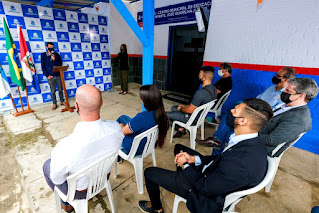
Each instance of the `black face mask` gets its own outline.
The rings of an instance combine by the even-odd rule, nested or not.
[[[278,84],[281,83],[281,79],[280,79],[275,75],[272,79],[272,83],[274,84]]]
[[[284,92],[282,92],[281,95],[281,99],[284,103],[288,104],[292,102],[290,99],[291,94]]]
[[[240,124],[235,124],[234,122],[236,118],[244,118],[242,117],[236,117],[232,115],[231,111],[230,110],[227,114],[226,119],[226,125],[233,129],[234,129],[235,125],[236,126]]]
[[[48,49],[50,53],[54,53],[54,48],[48,48]]]

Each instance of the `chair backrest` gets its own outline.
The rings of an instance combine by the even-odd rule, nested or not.
[[[157,142],[159,130],[158,129],[158,125],[157,125],[153,127],[144,132],[140,133],[139,135],[135,136],[132,144],[131,149],[128,155],[128,160],[133,159],[135,156],[141,141],[145,138],[146,138],[147,142],[146,140],[145,146],[143,152],[141,156],[143,158],[147,157],[148,155],[152,153],[155,148],[155,143]]]
[[[221,109],[223,105],[226,101],[230,94],[232,90],[230,90],[224,94],[221,98],[219,98],[217,102],[211,110],[213,111],[217,111],[221,110]]]
[[[117,149],[117,150],[97,161],[75,173],[67,177],[68,190],[67,197],[67,202],[71,202],[74,198],[76,190],[76,186],[77,180],[83,177],[85,177],[88,183],[87,194],[87,199],[91,199],[93,197],[106,187],[107,182],[107,178],[108,172],[112,165],[118,154],[119,149]]]
[[[232,194],[227,195],[225,201],[224,206],[224,210],[226,209],[235,202],[244,197],[250,194],[256,193],[257,192],[264,188],[272,179],[276,170],[275,165],[275,163],[271,157],[267,157],[268,165],[267,173],[266,174],[263,180],[259,184],[252,188],[246,190],[230,193]]]
[[[216,99],[196,108],[191,115],[191,116],[187,122],[185,126],[185,128],[186,128],[190,126],[197,126],[197,127],[203,123],[205,118],[209,111],[215,103],[216,101]],[[200,115],[195,125],[192,125],[194,121],[198,115],[200,112]]]
[[[272,156],[270,157],[279,157],[281,158],[284,152],[287,150],[297,142],[306,132],[302,133],[294,140],[295,141],[289,143],[289,142],[285,142],[280,144],[272,151]],[[283,147],[283,146],[287,144],[288,143],[290,144],[288,146],[288,148],[287,146],[284,150]]]

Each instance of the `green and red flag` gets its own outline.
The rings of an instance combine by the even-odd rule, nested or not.
[[[15,55],[16,48],[10,32],[6,21],[4,17],[3,19],[4,31],[5,35],[6,47],[7,51],[8,61],[9,66],[10,74],[11,81],[21,87],[24,92],[25,89],[25,83],[22,72],[22,69],[18,66],[17,62],[16,53]]]

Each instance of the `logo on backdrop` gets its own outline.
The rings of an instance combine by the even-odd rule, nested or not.
[[[87,70],[85,71],[86,77],[86,78],[93,77],[94,77],[94,71],[92,70]]]
[[[66,22],[54,21],[56,30],[59,31],[61,31],[66,32],[68,28],[67,27],[67,23]]]
[[[90,35],[86,33],[81,33],[81,42],[90,42]]]
[[[66,18],[65,11],[61,10],[53,9],[53,14],[54,20],[66,21]]]
[[[76,23],[68,23],[68,31],[71,32],[79,32],[79,25]]]
[[[94,68],[102,68],[102,65],[100,61],[96,61],[92,64],[94,64]]]
[[[42,30],[55,31],[55,27],[54,22],[53,20],[41,20],[41,24]]]
[[[103,54],[102,52],[102,59],[109,59],[109,53],[108,52],[104,52]]]
[[[74,69],[76,70],[80,70],[84,69],[84,66],[82,61],[78,61],[80,62],[73,62],[74,64]]]
[[[82,51],[81,44],[82,43],[71,43],[71,51],[74,52],[81,52]]]
[[[29,29],[27,30],[41,30],[41,24],[39,19],[33,18],[24,18],[25,23],[26,27],[27,28]]]
[[[69,34],[65,32],[57,32],[57,38],[58,42],[69,42]]]
[[[84,60],[88,61],[86,60],[92,60],[92,53],[83,53],[84,57]]]
[[[97,34],[99,34],[98,25],[89,25],[89,29],[90,33]]]
[[[21,6],[22,6],[23,15],[24,17],[28,17],[39,18],[37,7],[35,6],[26,5],[22,4]]]
[[[41,31],[35,30],[28,30],[27,33],[28,31],[28,36],[30,41],[43,41],[43,36]]]
[[[100,35],[100,42],[103,43],[108,43],[108,36],[106,35]]]
[[[39,13],[39,17],[42,18],[47,19],[51,19],[52,21],[53,17],[52,9],[44,7],[38,7]]]
[[[60,54],[62,61],[72,61],[72,58],[71,53],[63,53],[61,52]]]
[[[7,18],[7,20],[9,28],[17,28],[17,24],[18,26],[19,24],[22,29],[26,29],[25,26],[24,18],[23,17],[13,16],[8,16],[10,15],[6,16]]]
[[[88,23],[88,18],[87,14],[79,14],[79,23]]]
[[[3,7],[2,2],[0,2],[0,14],[5,14]]]
[[[107,21],[106,17],[98,16],[99,21],[99,25],[103,25],[107,26]]]
[[[92,51],[100,51],[100,44],[95,43],[91,43]]]
[[[70,37],[70,42],[81,42],[80,34],[78,33],[69,33]]]

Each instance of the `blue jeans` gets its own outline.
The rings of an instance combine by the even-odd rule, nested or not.
[[[311,213],[319,213],[319,206],[316,206],[312,208]]]
[[[228,111],[223,111],[220,116],[217,117],[220,119],[220,123],[217,130],[213,135],[213,137],[214,137],[222,143],[221,149],[219,150],[217,150],[213,149],[213,151],[212,155],[216,155],[221,154],[229,140],[230,135],[234,133],[234,129],[229,127],[226,123],[226,119]],[[233,107],[231,108],[233,108],[237,105],[242,103],[242,101],[237,101]]]
[[[228,143],[230,135],[234,133],[234,130],[227,125],[226,122],[226,114],[224,114],[220,119],[220,123],[217,130],[213,135],[213,137],[214,137],[222,143],[221,149],[219,150],[213,149],[213,153],[211,154],[216,155],[221,154],[225,147],[226,143]]]

